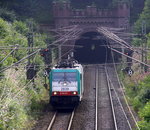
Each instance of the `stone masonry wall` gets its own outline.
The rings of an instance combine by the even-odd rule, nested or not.
[[[130,8],[128,4],[126,3],[120,2],[115,8],[109,9],[99,9],[95,6],[88,6],[84,9],[74,9],[71,7],[69,2],[54,2],[53,5],[53,14],[55,21],[55,28],[67,26],[74,25],[80,25],[81,27],[85,27],[85,28],[90,26],[94,27],[95,26],[102,26],[111,27],[124,28],[128,29],[129,27],[130,12]]]

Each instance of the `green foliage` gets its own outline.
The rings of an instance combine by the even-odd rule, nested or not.
[[[150,33],[148,33],[147,36],[147,45],[150,49]]]
[[[4,38],[5,37],[9,34],[9,27],[8,23],[7,23],[2,19],[0,17],[0,39]]]
[[[141,109],[141,111],[139,113],[140,116],[143,120],[137,123],[139,124],[141,130],[149,130],[150,128],[150,101],[148,102],[147,103],[144,107],[145,108]]]
[[[29,29],[26,24],[20,21],[14,21],[13,26],[17,32],[24,35],[25,37],[29,31]]]
[[[149,130],[150,128],[150,124],[149,126],[150,122],[150,76],[147,76],[143,81],[139,81],[138,84],[136,84],[131,80],[127,82],[127,84],[125,84],[126,88],[126,93],[130,102],[132,105],[134,109],[139,115],[141,117],[141,121],[138,123],[140,127],[141,130]],[[126,80],[124,81],[126,82]]]
[[[25,121],[26,123],[29,117],[26,113],[26,112],[23,107],[19,104],[18,104],[17,100],[16,102],[14,102],[10,104],[8,112],[9,112],[8,115],[13,117],[10,119],[8,119],[7,124],[7,128],[10,129],[25,129],[26,127]],[[21,124],[23,125],[20,125]]]
[[[147,103],[143,109],[139,112],[141,118],[144,118],[145,121],[150,122],[150,101],[148,102]]]
[[[133,26],[134,22],[136,22],[139,17],[140,13],[143,11],[144,5],[145,0],[138,0],[140,1],[134,0],[130,0],[131,11],[130,9],[131,13],[131,17],[130,22]]]
[[[28,84],[26,84],[25,79],[25,75],[24,71],[20,68],[17,72],[13,69],[8,70],[5,75],[6,79],[1,80],[0,83],[0,129],[6,129],[10,130],[15,129],[15,130],[26,129],[32,129],[30,128],[34,125],[33,120],[33,119],[37,117],[37,112],[40,112],[46,102],[45,98],[47,94],[45,89],[42,85],[43,80],[40,75],[36,77],[34,85],[32,83]]]
[[[41,74],[41,70],[40,72],[38,67],[38,73],[40,73],[40,77],[38,74],[33,85],[32,83],[28,84],[26,82],[26,73],[25,66],[19,66],[19,68],[14,69],[10,69],[3,73],[4,74],[0,73],[0,76],[3,76],[4,79],[0,80],[0,130],[3,129],[11,130],[13,129],[17,130],[24,129],[30,129],[34,124],[33,120],[36,118],[43,107],[46,101],[44,96],[48,96],[47,92],[43,86],[43,80]],[[0,61],[2,61],[12,50],[16,45],[18,46],[18,49],[14,51],[11,55],[9,55],[5,61],[0,64],[0,68],[3,68],[7,66],[11,65],[26,56],[28,52],[27,48],[28,46],[28,34],[33,31],[34,37],[34,47],[43,48],[47,47],[46,42],[50,42],[52,39],[46,36],[46,34],[42,34],[36,30],[38,25],[31,19],[26,19],[25,22],[19,21],[16,18],[15,12],[17,11],[18,15],[23,15],[22,19],[33,16],[35,14],[31,13],[34,9],[34,6],[41,5],[35,0],[29,1],[32,3],[27,3],[27,1],[23,1],[13,2],[9,0],[5,1],[0,1],[0,5],[13,9],[15,11],[8,11],[6,8],[1,8],[0,11],[0,25],[0,46],[6,48],[4,49],[0,49]],[[33,56],[33,61],[37,65],[44,64],[42,58],[37,54]],[[24,14],[24,10],[26,13],[28,14]],[[31,22],[33,26],[31,28]],[[12,49],[6,49],[11,47]],[[26,6],[25,8],[22,6]]]
[[[9,0],[4,0],[6,1],[1,0],[3,1],[0,3],[0,7],[1,6],[8,9],[12,10],[17,14],[17,18],[23,20],[30,19],[28,18],[33,18],[35,21],[44,23],[48,23],[52,22],[52,12],[51,8],[52,2],[54,0],[13,0],[13,2]]]
[[[141,102],[140,103],[139,96],[137,96],[132,99],[130,98],[131,103],[132,102],[133,107],[136,112],[138,112],[140,108],[142,108],[144,104]],[[132,93],[133,93],[133,92],[132,91]]]
[[[143,42],[141,38],[133,38],[132,43],[133,46],[142,46],[140,45],[144,43]]]
[[[13,11],[9,11],[8,9],[4,8],[0,8],[0,17],[7,21],[11,21],[11,22],[15,20],[17,18],[15,12]]]
[[[13,23],[9,23],[5,21],[2,19],[0,19],[0,45],[3,46],[11,46],[12,48],[16,45],[17,45],[22,48],[23,47],[27,47],[28,45],[27,37],[30,30],[27,24],[31,23],[31,20],[28,20],[28,23],[25,23],[21,21],[14,21]],[[32,20],[34,34],[34,46],[41,48],[45,48],[46,46],[45,42],[46,43],[48,40],[50,43],[51,37],[49,39],[46,34],[42,34],[38,32],[37,34],[36,29],[37,24],[33,21]],[[28,50],[24,48],[25,49],[19,49],[14,51],[13,55],[10,55],[8,59],[4,62],[3,63],[1,66],[7,66],[11,64],[15,61],[19,60],[25,56],[28,52]],[[1,55],[0,60],[2,60],[5,56],[9,54],[10,50],[0,50]],[[42,63],[42,58],[40,56],[36,56],[35,61],[36,64],[38,64]]]
[[[26,73],[25,66],[21,67],[20,65],[19,68],[15,70],[16,69],[10,69],[5,72],[4,71],[3,78],[5,79],[0,80],[0,130],[6,129],[10,130],[15,129],[15,130],[26,129],[31,129],[34,123],[33,124],[33,119],[37,117],[37,112],[41,112],[39,111],[43,108],[45,101],[45,95],[47,95],[45,88],[42,86],[43,80],[40,75],[36,77],[34,85],[32,84],[26,84]],[[27,35],[30,31],[30,28],[26,25],[28,25],[28,23],[20,21],[15,20],[15,21],[11,23],[6,21],[1,18],[0,19],[0,43],[1,47],[6,47],[4,48],[10,47],[14,48],[15,45],[18,44],[18,49],[16,50],[1,64],[0,65],[1,68],[11,65],[27,55],[28,50],[26,48],[28,45]],[[41,34],[36,32],[36,26],[38,26],[34,23],[33,22],[34,26],[33,30],[34,32],[34,46],[39,48],[46,47],[46,42],[51,40],[44,34]],[[10,53],[11,49],[1,49],[0,52],[0,61],[3,59]],[[37,54],[33,57],[35,65],[36,64],[43,64],[42,58]]]
[[[135,24],[134,27],[135,32],[141,33],[141,28],[143,21],[146,23],[147,31],[147,33],[150,32],[150,1],[148,0],[146,0],[145,3],[144,9],[143,9],[142,13],[141,13],[139,18]]]
[[[140,128],[140,130],[150,130],[150,122],[147,122],[143,120],[141,121],[139,121],[138,124]]]
[[[19,27],[21,31],[22,29],[23,31],[22,26],[17,26],[17,22],[14,22],[14,27],[13,24],[7,22],[0,18],[0,29],[1,27],[0,32],[0,45],[2,46],[6,46],[6,47],[10,46],[14,47],[16,44],[22,47],[27,47],[27,40],[26,36],[18,32],[17,32],[15,28],[19,29]],[[20,50],[16,50],[13,56],[12,54],[7,60],[8,61],[3,62],[3,66],[9,65],[13,63],[13,62],[17,60],[16,59],[18,60],[25,56],[27,52],[25,51]],[[8,49],[4,50],[0,50],[1,55],[1,59],[0,57],[1,61],[5,56],[9,54],[10,50],[6,50]]]

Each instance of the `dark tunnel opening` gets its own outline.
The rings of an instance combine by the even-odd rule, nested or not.
[[[106,39],[103,36],[96,32],[88,32],[84,34],[80,37],[81,38],[77,40],[75,44],[76,45],[75,50],[75,54],[74,52],[75,59],[79,61],[80,63],[97,64],[101,64],[106,62],[110,62],[111,58],[110,53],[111,55],[111,52],[109,48],[106,46],[110,43],[107,43]]]

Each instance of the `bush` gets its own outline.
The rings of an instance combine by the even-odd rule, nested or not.
[[[140,102],[139,97],[140,96],[136,96],[136,97],[132,99],[132,104],[135,111],[138,112],[139,110],[139,109],[143,107],[143,103]]]
[[[145,121],[150,122],[150,100],[145,106],[139,113],[141,118],[144,118]]]
[[[138,124],[140,128],[140,130],[150,130],[150,122],[143,121],[139,121]]]
[[[4,79],[0,80],[0,130],[2,129],[6,129],[10,130],[15,129],[15,130],[26,129],[30,129],[33,125],[33,119],[37,117],[38,113],[40,112],[43,107],[46,101],[44,97],[48,95],[45,89],[42,85],[43,79],[41,78],[42,72],[37,72],[41,75],[36,77],[34,85],[32,83],[30,84],[26,84],[26,73],[25,66],[18,66],[16,70],[12,68],[8,70],[2,74],[0,72],[0,75],[4,75],[3,76]],[[27,51],[28,51],[26,48],[28,46],[27,35],[28,31],[29,33],[29,28],[28,28],[26,23],[20,21],[16,21],[13,23],[9,23],[1,18],[0,19],[0,42],[1,46],[11,47],[14,48],[14,45],[18,44],[21,48],[26,47],[24,49],[18,49],[13,52],[0,66],[2,68],[11,65],[27,55]],[[33,33],[36,34],[40,35],[38,37],[34,37],[34,46],[41,48],[42,47],[46,47],[45,40],[46,42],[47,38],[45,35],[38,33]],[[43,64],[42,58],[37,54],[36,54],[33,59],[35,60],[31,61],[38,65],[39,64]],[[0,50],[1,55],[0,60],[0,61],[4,58],[9,54],[11,50],[3,49],[5,50]]]
[[[19,33],[24,35],[25,37],[29,31],[29,29],[26,24],[20,21],[14,21],[13,26],[15,30]]]
[[[20,21],[16,21],[13,23],[12,24],[7,22],[0,18],[0,42],[1,46],[11,46],[13,49],[16,44],[20,46],[19,47],[27,47],[28,45],[27,34],[28,34],[30,30],[26,23]],[[24,49],[20,49],[16,50],[15,51],[10,57],[9,60],[6,61],[2,64],[0,66],[7,66],[11,64],[15,61],[19,60],[25,56],[26,54],[27,56],[28,50],[25,48]],[[51,38],[46,38],[48,37],[44,34],[36,33],[35,31],[34,36],[36,36],[32,39],[34,39],[34,46],[41,48],[43,47],[44,48],[46,47],[46,43],[48,39],[50,41]],[[2,60],[8,53],[9,55],[10,50],[0,50],[1,55],[0,60]],[[39,64],[43,62],[41,57],[40,56],[36,56],[35,60],[35,64]],[[32,21],[34,26],[34,30],[36,30],[36,26],[38,25]],[[29,21],[31,21],[30,19]]]
[[[9,11],[8,9],[4,8],[0,8],[0,17],[7,21],[14,22],[12,21],[16,20],[17,16],[16,18],[16,15],[14,11]]]
[[[0,19],[0,39],[2,39],[6,37],[9,33],[10,27],[9,29],[9,24],[6,22],[1,18]]]
[[[129,81],[131,82],[124,86],[126,86],[126,93],[128,96],[129,100],[133,106],[134,110],[138,113],[141,119],[142,120],[138,123],[141,130],[149,130],[150,128],[150,76],[146,76],[143,81],[139,81],[137,85],[136,86],[132,80]]]
[[[40,76],[36,76],[38,77],[34,80],[36,81],[34,87],[32,83],[30,84],[24,85],[26,84],[25,77],[25,73],[20,69],[17,71],[13,70],[15,69],[11,69],[7,71],[7,74],[5,74],[6,79],[4,79],[0,81],[0,110],[1,108],[0,115],[0,129],[6,129],[10,130],[13,129],[17,130],[24,129],[32,129],[30,128],[34,125],[33,121],[38,115],[38,114],[44,106],[44,103],[46,103],[45,97],[48,95],[46,90],[45,89],[42,85],[43,80]]]

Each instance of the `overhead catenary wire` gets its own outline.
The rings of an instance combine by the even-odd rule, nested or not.
[[[16,47],[4,58],[2,58],[4,59],[0,61],[0,64],[6,60],[18,47]]]
[[[77,27],[79,26],[75,26],[72,30],[66,33],[63,33],[63,35],[55,41],[48,45],[48,47],[56,44],[57,43],[64,41],[73,40],[71,39],[77,38],[77,35],[83,30],[78,28]],[[76,36],[76,37],[75,38],[75,36]]]
[[[24,60],[39,52],[41,49],[39,49],[34,52],[26,56],[17,62],[12,65],[9,66],[4,68],[1,70],[0,69],[0,73],[18,64]],[[64,37],[62,38],[58,40],[57,40],[51,44],[47,46],[50,46],[56,44],[56,43],[61,41],[65,38]]]
[[[8,97],[5,97],[2,99],[3,94],[2,93],[0,100],[1,98],[1,102],[4,100],[6,100],[4,99]],[[28,67],[26,70],[28,70],[30,68]],[[8,75],[10,76],[10,71]],[[24,75],[20,75],[22,76],[18,78],[20,78]],[[17,83],[20,84],[21,80],[20,82]],[[20,65],[19,68],[21,68]],[[22,67],[25,68],[25,66]],[[8,92],[11,93],[11,91]],[[34,58],[33,61],[35,58],[34,56]],[[9,79],[8,77],[7,80]],[[17,72],[16,70],[15,72]],[[8,95],[10,95],[9,93]],[[14,95],[16,95],[15,93]],[[37,53],[36,52],[36,54],[37,54]],[[24,69],[23,68],[23,70],[24,70]],[[13,72],[13,74],[14,74],[14,73]],[[34,77],[35,77],[35,76],[34,75]],[[32,77],[32,79],[33,79],[33,78]],[[5,83],[6,83],[6,82],[5,81]]]
[[[133,48],[130,44],[123,40],[113,33],[108,30],[107,28],[102,27],[100,28],[99,28],[105,36],[113,40],[114,41],[115,41],[126,48],[127,48],[133,51],[134,52],[136,52],[138,54],[142,54],[142,52],[140,52]]]
[[[46,68],[52,65],[52,64],[43,64],[43,65],[36,65],[35,63],[34,67],[43,67]],[[27,65],[27,63],[22,63],[22,64],[21,63],[19,64],[19,68],[25,68],[26,66],[25,65]],[[119,65],[121,64],[133,63],[133,62],[121,62],[121,63],[114,63],[114,64]],[[69,53],[69,52],[71,52],[73,49],[70,50],[67,52],[65,54]],[[134,64],[139,64],[139,62],[135,61]],[[107,63],[109,65],[113,64],[113,63]],[[91,65],[83,64],[83,65],[90,66]],[[15,65],[13,67],[18,67],[18,65]],[[101,64],[101,65],[105,65],[105,64]],[[21,64],[21,65],[20,65]],[[7,67],[8,67],[8,66]],[[12,68],[12,67],[11,68]],[[38,69],[37,70],[38,70]]]
[[[16,66],[20,64],[21,62],[30,57],[38,53],[41,49],[40,48],[36,48],[39,49],[34,52],[24,57],[17,62],[9,66],[4,68],[1,70],[0,69],[0,73],[14,66]],[[1,107],[3,108],[9,105],[9,104],[13,99],[17,98],[18,95],[26,88],[27,88],[29,83],[31,83],[31,82],[34,77],[28,82],[28,83],[24,85],[24,87],[19,90],[12,99],[9,100],[8,103]],[[63,41],[64,39],[63,45],[70,37],[69,36],[72,35],[73,35],[73,39],[74,38],[76,38],[76,36],[80,33],[78,30],[77,32],[73,32],[73,33],[74,34],[70,33],[70,35],[68,35],[68,39],[67,37],[62,38],[61,41]],[[70,52],[71,51],[73,50],[71,48],[69,51],[64,54],[64,55]],[[53,42],[52,46],[54,44]],[[55,42],[56,43],[59,41]],[[58,44],[57,46],[59,46]]]
[[[32,56],[40,51],[42,49],[39,49],[34,52],[24,57],[17,62],[9,66],[4,68],[1,70],[0,69],[0,73],[16,65],[17,65],[26,59]]]
[[[31,83],[36,76],[35,76],[25,84],[13,97],[14,98],[10,98],[10,100],[4,105],[3,105],[1,109],[2,109],[10,104],[13,99],[17,98],[17,97],[24,89],[30,87],[28,85]]]
[[[76,26],[68,26],[54,29],[51,29],[51,33],[52,32],[59,34],[56,36],[60,37],[63,37],[65,33],[68,33],[76,31],[78,29],[79,31],[78,25],[74,25]]]
[[[50,46],[55,45],[56,47],[60,45],[63,46],[67,46],[67,45],[63,45],[66,41],[71,40],[70,37],[72,34],[74,38],[75,37],[78,37],[75,35],[79,35],[81,32],[81,30],[76,29],[76,31],[72,31],[71,29],[71,32],[68,32],[62,36],[62,37],[55,41],[51,44],[47,45]],[[64,42],[61,44],[57,44],[55,43],[60,43],[58,42]],[[77,27],[76,25],[73,29],[77,28]],[[39,48],[35,48],[38,49],[39,51]],[[68,38],[69,38],[69,39],[68,40]],[[70,45],[68,45],[68,46],[69,46]]]
[[[110,46],[109,47],[121,49],[126,49],[126,47],[124,47],[117,45],[100,45],[100,48],[102,46],[106,47]],[[140,51],[149,52],[150,48],[142,49],[142,47],[132,47],[132,48]]]
[[[47,46],[42,46],[44,47],[32,47],[34,48],[30,47],[18,47],[17,50],[26,50],[31,49],[35,50],[40,49],[47,48]],[[13,47],[4,47],[6,48],[2,47],[2,49],[0,46],[0,50],[9,50],[15,48]],[[65,44],[61,46],[75,46],[82,47],[79,45],[75,45]],[[58,46],[58,44],[57,44],[53,46]]]
[[[139,54],[141,52],[139,52],[133,48],[130,44],[125,41],[117,36],[117,35],[108,30],[108,29],[104,27],[100,27],[96,30],[99,30],[97,31],[101,33],[112,40],[117,42],[119,44],[127,48],[128,49],[129,49]]]
[[[18,93],[15,94],[15,98],[16,96],[17,95],[25,88],[21,89]],[[35,77],[35,76],[25,85],[25,86],[32,81]],[[63,56],[73,50],[71,49],[63,55],[61,56]],[[52,65],[52,64],[51,63],[51,65]]]
[[[21,61],[25,60],[25,59],[22,59],[21,60],[13,64],[14,65],[8,66],[2,70],[0,71],[0,74],[3,71],[7,70],[7,69],[18,66],[18,65]],[[52,63],[51,64],[46,64],[46,65],[34,65],[36,67],[37,66],[37,67],[45,67],[45,68],[48,67],[54,64]],[[72,51],[73,49],[68,50],[67,52],[65,52],[61,57],[62,57]],[[33,56],[35,54],[37,54],[34,52]],[[22,66],[23,68],[25,67],[24,65]],[[56,62],[57,60],[59,61],[58,59],[56,59]],[[27,64],[27,63],[24,63],[24,64]],[[28,57],[26,59],[27,59]],[[18,63],[18,62],[20,62]],[[32,56],[32,55],[31,55]],[[25,58],[25,57],[24,57]]]
[[[81,30],[80,28],[78,31],[77,26],[73,27],[75,28],[72,28],[71,32],[69,32],[63,35],[62,37],[48,45],[47,47],[54,45],[57,43],[62,42],[60,41],[64,42],[60,45],[62,45],[67,41],[70,39],[71,40],[72,40],[72,36],[71,38],[72,35],[74,39],[80,32]],[[19,61],[8,67],[1,70],[0,72],[1,72],[19,63],[23,60],[27,59],[28,58],[41,50],[41,48],[39,49],[27,56],[23,58]],[[58,45],[57,45],[55,46],[60,46]],[[75,31],[72,31],[73,30]]]
[[[131,46],[125,41],[119,38],[118,36],[107,29],[103,27],[101,27],[97,29],[98,31],[102,33],[107,37],[111,38],[111,39],[123,44],[124,46],[129,47],[133,47]],[[106,34],[107,34],[107,35],[106,36]]]
[[[65,32],[67,33],[63,33],[58,39],[54,41],[50,44],[47,46],[47,47],[51,46],[55,45],[55,44],[65,40],[65,41],[68,40],[66,41],[76,39],[79,34],[81,33],[82,29],[78,28],[78,26],[69,26],[71,27],[75,27],[69,30]],[[0,46],[0,49],[11,49],[14,47],[12,46],[8,46],[10,47],[6,46]],[[20,47],[20,46],[16,49],[30,49],[31,47]],[[40,49],[42,48],[40,47],[33,47],[31,48],[34,49]],[[57,31],[61,29],[60,27],[59,29],[55,30]],[[45,47],[41,47],[44,48],[46,47],[46,46]],[[64,29],[63,27],[62,30]]]
[[[109,48],[113,51],[114,51],[124,56],[129,58],[142,64],[148,67],[150,67],[150,65],[143,62],[130,56],[126,55],[123,53],[117,50],[110,47],[107,48]]]

